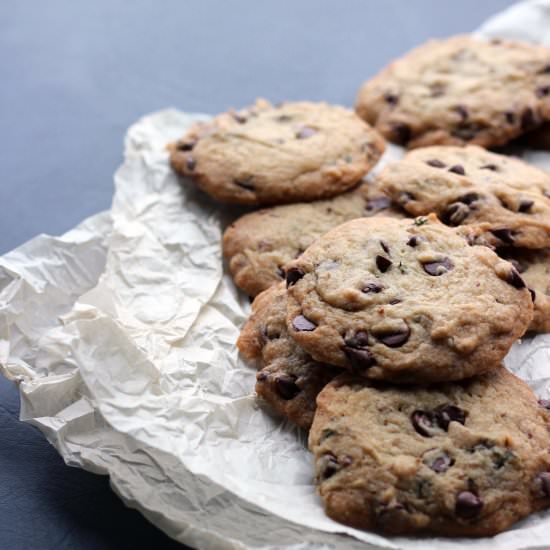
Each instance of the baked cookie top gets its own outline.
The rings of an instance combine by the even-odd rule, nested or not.
[[[317,363],[298,346],[288,334],[286,327],[286,285],[281,282],[258,295],[252,305],[252,313],[241,332],[237,345],[242,355],[250,361],[256,360],[260,369],[257,374],[256,393],[268,402],[276,412],[304,429],[309,429],[313,420],[313,416],[316,406],[315,400],[317,395],[325,385],[342,370]]]
[[[460,147],[448,146],[434,146],[411,151],[403,159],[386,165],[377,178],[378,183],[387,194],[413,216],[435,212],[445,224],[455,226],[466,225],[474,229],[480,240],[494,246],[516,246],[530,248],[550,247],[550,174],[519,159],[489,152],[477,146]]]
[[[514,267],[485,246],[470,246],[465,238],[430,215],[413,220],[378,217],[352,220],[328,232],[308,248],[301,257],[287,265],[286,276],[288,286],[287,329],[298,344],[316,360],[350,369],[368,378],[384,379],[405,383],[457,380],[496,368],[515,340],[524,334],[533,316],[533,305],[529,291]]]
[[[550,506],[550,403],[536,398],[527,385],[500,366],[491,373],[460,382],[436,385],[429,388],[389,386],[348,375],[339,376],[322,390],[317,399],[317,410],[309,438],[309,446],[314,454],[318,489],[328,515],[338,521],[360,528],[374,529],[394,534],[413,534],[429,532],[447,536],[487,536],[496,534],[532,512]]]
[[[536,250],[530,250],[509,248],[497,250],[498,254],[512,263],[525,282],[531,293],[534,301],[534,316],[527,331],[535,333],[545,333],[550,332],[550,249]]]
[[[438,144],[461,144],[471,143],[489,147],[503,144],[550,119],[550,49],[525,43],[494,39],[490,41],[462,35],[440,40],[429,41],[389,65],[360,89],[356,104],[358,114],[378,129],[387,139],[412,148]]]
[[[340,106],[308,102],[284,103],[276,107],[264,100],[258,100],[255,105],[241,111],[221,114],[208,122],[197,124],[179,141],[171,147],[171,164],[177,172],[194,180],[200,188],[216,199],[225,202],[254,205],[287,203],[312,200],[334,196],[352,187],[374,166],[384,151],[384,142],[380,135],[353,112]]]
[[[365,182],[356,189],[327,200],[272,207],[247,214],[239,218],[226,229],[223,239],[223,252],[229,263],[229,268],[236,285],[249,295],[253,296],[284,279],[284,265],[297,257],[319,237],[335,226],[355,218],[366,216],[383,215],[395,217],[404,217],[403,211],[391,205],[390,200],[374,182]]]

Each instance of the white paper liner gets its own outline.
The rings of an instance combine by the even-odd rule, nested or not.
[[[199,548],[368,548],[451,549],[464,547],[510,549],[550,547],[550,511],[534,515],[492,539],[389,538],[343,526],[326,517],[314,491],[312,462],[303,433],[257,406],[253,393],[255,372],[240,361],[234,343],[250,306],[222,270],[220,240],[228,209],[215,204],[188,186],[181,186],[167,164],[166,143],[180,136],[189,124],[204,117],[168,110],[144,118],[128,130],[124,163],[115,176],[116,189],[111,212],[94,216],[60,238],[40,236],[0,258],[0,372],[20,382],[22,419],[39,427],[68,463],[110,476],[112,486],[122,499],[175,539]],[[512,36],[521,29],[523,39],[550,40],[550,0],[523,3],[490,20],[481,30],[482,34]],[[529,383],[541,397],[550,397],[550,335],[516,344],[507,358],[506,365]],[[531,152],[525,157],[535,164],[550,167],[550,153]],[[391,146],[389,156],[400,155],[399,149]]]

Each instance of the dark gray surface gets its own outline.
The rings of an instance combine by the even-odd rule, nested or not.
[[[259,95],[275,101],[286,99],[313,99],[352,105],[359,84],[384,66],[388,61],[430,37],[439,37],[472,30],[491,14],[513,3],[508,0],[363,0],[209,1],[201,0],[137,1],[105,0],[89,2],[63,0],[36,1],[6,0],[0,1],[0,206],[0,254],[41,232],[59,234],[111,204],[113,172],[120,161],[125,129],[142,114],[170,106],[192,111],[213,112],[246,105]],[[16,421],[18,405],[15,390],[10,383],[0,382],[0,549],[71,549],[171,548],[172,544],[134,512],[126,510],[108,488],[106,479],[68,468],[35,430]]]

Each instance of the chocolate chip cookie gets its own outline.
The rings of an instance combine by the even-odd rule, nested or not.
[[[505,250],[498,250],[498,254],[512,263],[525,282],[531,293],[534,303],[534,317],[528,329],[529,332],[540,333],[545,333],[550,332],[550,249],[539,250],[507,249]]]
[[[313,416],[316,406],[315,399],[320,390],[342,370],[317,363],[298,346],[288,334],[286,327],[286,288],[284,283],[280,283],[259,294],[253,302],[251,315],[241,332],[237,345],[241,353],[246,359],[258,361],[260,369],[257,374],[256,393],[268,402],[275,411],[304,429],[309,429],[313,420]]]
[[[371,529],[393,534],[415,534],[428,532],[448,536],[490,536],[502,531],[530,513],[550,506],[550,418],[549,403],[543,400],[539,402],[527,385],[500,366],[490,373],[461,382],[436,385],[429,388],[388,386],[351,375],[339,376],[322,390],[317,399],[318,406],[309,437],[309,446],[314,454],[318,489],[327,514],[334,519],[354,527]]]
[[[444,223],[453,226],[466,225],[475,230],[478,240],[497,246],[515,246],[529,248],[541,248],[550,247],[550,174],[518,159],[489,152],[477,146],[460,147],[446,146],[433,146],[412,151],[399,161],[386,165],[378,177],[378,183],[387,194],[413,216],[435,212]]]
[[[404,383],[446,381],[462,379],[497,367],[513,342],[525,332],[533,316],[533,306],[530,293],[516,269],[485,246],[470,246],[465,238],[431,216],[400,220],[382,217],[355,219],[331,230],[315,242],[297,259],[287,265],[286,278],[288,288],[287,327],[292,338],[317,361],[347,368],[366,377]]]
[[[351,111],[342,107],[319,103],[285,103],[276,107],[263,100],[258,100],[254,106],[241,111],[222,114],[210,121],[196,125],[178,142],[172,146],[171,164],[177,172],[192,179],[203,190],[216,199],[224,202],[253,205],[276,204],[313,200],[335,196],[354,186],[377,162],[384,150],[384,141],[378,133]]]
[[[413,50],[391,64],[361,87],[355,107],[359,115],[379,130],[388,139],[411,148],[439,144],[476,144],[486,147],[501,145],[522,134],[539,126],[550,118],[550,49],[540,46],[496,39],[489,41],[469,36],[456,36],[447,39],[431,41]]]
[[[404,217],[403,210],[392,206],[388,197],[382,193],[375,183],[365,182],[356,189],[329,200],[272,207],[244,215],[226,229],[223,240],[223,252],[229,263],[229,268],[236,285],[252,297],[284,278],[284,265],[298,256],[313,242],[330,229],[346,221],[363,216],[372,216],[381,214],[394,217]]]

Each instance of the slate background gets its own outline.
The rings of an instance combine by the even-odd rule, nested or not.
[[[47,1],[1,0],[0,9],[0,255],[41,232],[60,235],[86,217],[111,206],[113,172],[120,163],[124,130],[142,114],[169,106],[210,113],[246,105],[259,95],[274,101],[308,99],[352,105],[358,86],[393,58],[431,37],[441,37],[474,29],[490,15],[514,3],[510,0],[262,0],[163,0],[93,0],[51,0]],[[163,549],[182,548],[147,523],[137,512],[125,508],[109,488],[107,479],[67,467],[36,429],[17,421],[19,405],[15,386],[0,377],[0,549],[51,550]]]

